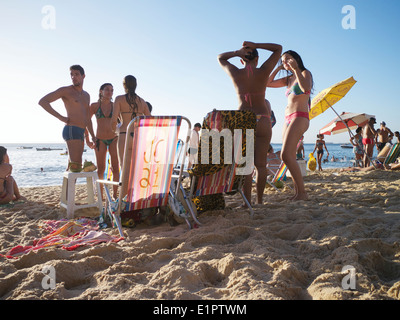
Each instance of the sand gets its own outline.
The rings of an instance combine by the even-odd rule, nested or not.
[[[295,202],[287,200],[292,192],[288,187],[280,192],[266,187],[265,203],[254,208],[255,213],[252,220],[248,210],[241,209],[241,197],[237,195],[226,197],[227,206],[226,210],[206,212],[198,216],[203,225],[190,231],[185,223],[174,227],[166,223],[150,227],[141,225],[133,229],[123,228],[127,239],[116,243],[105,243],[72,251],[56,248],[31,252],[16,259],[0,258],[0,299],[222,299],[226,300],[291,299],[338,299],[400,299],[400,172],[381,171],[350,173],[342,173],[332,170],[311,173],[304,179],[311,200]],[[4,254],[16,245],[27,245],[46,234],[38,225],[40,221],[65,218],[65,210],[59,206],[61,187],[21,188],[28,201],[10,207],[0,207],[0,253]],[[54,267],[56,278],[55,288],[45,290],[42,286],[44,265]],[[96,215],[96,210],[86,208],[81,215]],[[117,229],[106,229],[111,234],[117,236]],[[351,266],[352,271],[342,272],[344,266]]]

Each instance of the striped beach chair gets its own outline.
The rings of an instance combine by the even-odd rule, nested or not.
[[[132,211],[166,206],[170,203],[173,208],[180,208],[177,203],[176,195],[180,187],[181,176],[183,171],[183,164],[185,160],[186,149],[181,158],[180,169],[177,173],[177,182],[171,191],[171,181],[173,174],[173,170],[176,165],[175,159],[176,155],[179,131],[183,121],[187,122],[188,128],[186,136],[186,141],[190,139],[191,125],[187,118],[180,116],[141,116],[133,119],[128,126],[127,130],[123,164],[119,182],[104,180],[98,181],[106,186],[119,185],[119,197],[117,202],[113,203],[107,187],[105,187],[106,195],[106,210],[112,213],[113,219],[122,238],[123,234],[120,215],[122,211]]]
[[[190,194],[190,198],[197,210],[201,211],[224,208],[223,194],[238,192],[250,210],[251,216],[255,213],[243,193],[244,173],[239,170],[244,168],[240,163],[243,158],[243,152],[247,155],[246,144],[252,143],[250,137],[254,137],[254,131],[256,123],[256,118],[254,113],[249,111],[219,111],[215,110],[207,114],[203,122],[203,127],[201,132],[198,157],[198,163],[194,165],[193,169],[188,171],[192,177]],[[220,148],[215,149],[212,145],[215,142],[213,137],[211,142],[209,133],[213,131],[217,132],[217,138],[220,143]],[[208,158],[206,163],[204,163],[205,158],[202,153],[202,149],[207,149],[205,153]],[[220,133],[225,131],[226,135],[221,139]],[[249,173],[250,175],[253,170],[253,163]],[[207,204],[202,208],[202,201]],[[251,160],[254,161],[254,153]]]
[[[107,150],[106,157],[106,169],[105,167],[104,175],[103,179],[105,180],[109,180],[111,181],[113,177],[112,169],[111,164],[111,157],[109,152]]]
[[[396,161],[396,160],[400,155],[400,143],[395,143],[391,148],[384,161],[384,165],[387,165],[392,163]]]
[[[179,165],[181,162],[181,158],[184,147],[184,141],[180,139],[179,139],[177,143],[176,150],[176,157],[174,169],[180,169],[179,166]]]
[[[276,186],[277,182],[283,182],[284,179],[286,175],[287,169],[287,168],[286,164],[282,161],[272,178],[273,179],[267,178],[267,183],[271,186],[276,190],[279,191],[279,188]]]
[[[282,160],[279,166],[275,172],[273,170],[273,166],[269,166],[267,163],[267,169],[273,173],[275,173],[274,174],[272,178],[273,179],[267,178],[267,183],[271,186],[276,190],[279,191],[279,188],[276,186],[278,181],[283,183],[284,179],[285,181],[286,174],[288,169],[286,165]],[[303,140],[303,136],[299,141],[297,145],[296,150],[298,149]],[[288,184],[287,186],[291,189],[292,189]]]

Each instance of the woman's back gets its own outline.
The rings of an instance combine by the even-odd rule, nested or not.
[[[121,122],[120,132],[126,132],[127,127],[132,119],[133,119],[137,116],[141,116],[144,115],[149,116],[150,114],[147,104],[144,100],[137,95],[132,103],[128,103],[127,99],[127,95],[116,96],[115,102],[116,110],[118,114],[116,116],[120,118]]]

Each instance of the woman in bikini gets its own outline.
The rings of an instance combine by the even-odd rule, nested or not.
[[[131,120],[138,116],[151,116],[148,105],[145,100],[144,100],[136,94],[137,82],[135,76],[129,75],[124,78],[123,84],[125,91],[126,95],[121,95],[116,97],[114,105],[114,112],[112,122],[113,130],[116,131],[117,123],[118,118],[120,122],[118,129],[119,134],[118,137],[118,152],[119,162],[122,169],[123,162],[126,134],[127,128]],[[128,151],[132,149],[128,147]]]
[[[272,87],[276,88],[283,87],[287,87],[286,95],[288,99],[288,104],[285,110],[285,123],[283,129],[283,136],[281,156],[288,168],[294,181],[295,187],[295,194],[291,200],[307,200],[308,196],[305,190],[304,183],[301,171],[296,159],[297,144],[303,135],[307,130],[309,126],[309,114],[310,96],[313,85],[313,81],[311,72],[305,68],[301,58],[295,51],[287,51],[282,56],[280,65],[271,75],[268,82],[268,87]],[[275,80],[275,77],[280,70],[286,70],[288,76]]]
[[[271,122],[271,112],[267,105],[265,98],[265,92],[268,78],[273,69],[277,65],[283,47],[277,44],[263,43],[256,43],[245,41],[241,49],[236,51],[223,53],[218,56],[219,63],[232,79],[235,88],[238,95],[239,105],[239,110],[249,110],[254,112],[257,117],[257,123],[255,135],[254,158],[254,162],[257,172],[257,177],[256,182],[257,188],[257,203],[261,205],[267,177],[267,170],[266,166],[268,149],[272,135]],[[244,194],[247,200],[251,203],[252,174],[245,176],[244,189]],[[257,49],[262,49],[272,51],[271,55],[258,69],[258,53]],[[240,57],[244,68],[240,69],[233,65],[228,60],[235,57]]]
[[[354,136],[350,137],[350,141],[353,146],[353,151],[355,155],[356,166],[357,165],[362,164],[359,166],[363,167],[363,156],[364,152],[363,148],[362,135],[361,136],[362,127],[358,127],[356,130],[356,134]]]
[[[314,154],[316,150],[317,152],[317,159],[319,171],[322,171],[321,161],[324,153],[324,147],[327,152],[327,159],[329,155],[324,139],[324,135],[323,134],[319,134],[317,135],[318,141],[317,139],[313,153]]]
[[[9,158],[7,154],[7,149],[1,146],[0,147],[0,204],[6,204],[12,201],[20,200],[21,199],[25,199],[19,192],[18,186],[17,186],[16,182],[11,175],[12,167],[9,163]]]
[[[97,126],[95,150],[97,169],[99,179],[103,179],[106,166],[106,161],[107,149],[110,155],[112,172],[114,181],[119,181],[119,167],[117,147],[118,137],[112,129],[112,119],[114,106],[112,101],[113,87],[111,83],[105,83],[100,87],[99,94],[99,101],[90,105],[90,114],[91,116],[95,115],[97,122]],[[113,186],[113,196],[116,200],[117,194],[118,186]],[[87,140],[87,144],[90,145]]]

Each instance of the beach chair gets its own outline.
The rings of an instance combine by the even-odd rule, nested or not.
[[[272,158],[270,157],[267,158],[267,164],[266,166],[268,171],[273,175],[275,175],[277,171],[281,166],[281,161],[279,156],[275,153],[274,153]]]
[[[275,172],[270,168],[266,167],[272,172],[274,172],[274,175],[270,179],[271,175],[267,177],[267,183],[275,189],[275,190],[280,191],[280,189],[284,189],[282,188],[277,188],[278,182],[283,182],[286,176],[287,168],[286,164],[282,161],[278,168]]]
[[[179,138],[177,143],[176,150],[176,154],[175,161],[174,170],[178,170],[180,169],[179,165],[181,162],[182,153],[184,148],[184,141],[180,139]]]
[[[191,125],[187,118],[180,116],[141,116],[133,119],[128,126],[127,130],[123,164],[119,182],[104,180],[98,180],[105,186],[106,202],[105,208],[118,228],[121,237],[123,237],[121,218],[121,211],[127,212],[167,206],[170,205],[172,209],[180,208],[176,195],[180,188],[180,184],[186,152],[182,155],[180,164],[175,163],[176,152],[179,132],[183,119],[189,127],[186,136],[186,141],[190,139]],[[113,202],[107,186],[119,185],[119,197],[117,203]],[[174,166],[180,167],[177,173],[175,188],[171,191],[171,183]],[[176,215],[181,213],[173,211]]]
[[[386,165],[388,165],[396,161],[396,160],[400,155],[400,143],[395,143],[391,148],[385,159],[383,164]]]
[[[267,178],[267,183],[271,186],[276,190],[279,191],[279,189],[284,189],[282,188],[278,188],[277,185],[279,185],[278,182],[282,182],[282,185],[285,179],[286,175],[288,169],[286,165],[282,160],[281,162],[278,166],[274,165],[269,165],[267,162],[267,169],[271,172],[272,172],[273,176],[272,178],[268,177]],[[298,143],[296,149],[297,150],[302,142],[304,138],[301,138]],[[287,186],[291,189],[292,189],[288,184]]]
[[[109,152],[107,150],[106,157],[106,169],[105,167],[104,175],[103,179],[106,180],[112,180],[113,175],[112,171],[111,162],[111,157]]]
[[[208,210],[216,210],[225,208],[224,194],[231,194],[238,192],[250,210],[251,216],[253,216],[254,212],[250,204],[245,197],[242,191],[245,175],[252,173],[254,166],[254,151],[251,155],[251,163],[245,163],[243,156],[247,156],[248,149],[254,150],[254,134],[256,123],[256,117],[254,113],[250,111],[221,111],[213,110],[204,118],[198,151],[198,162],[188,171],[191,177],[190,190],[188,196],[196,212],[200,212]]]

